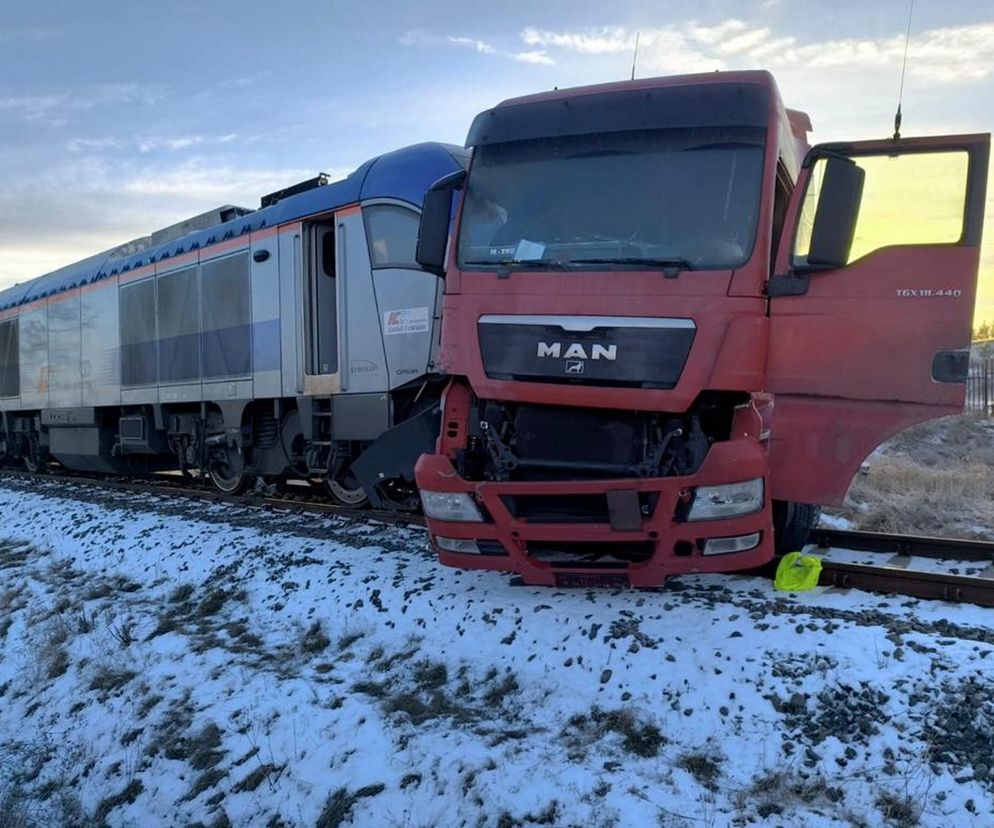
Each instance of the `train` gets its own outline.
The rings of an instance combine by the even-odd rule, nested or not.
[[[804,544],[820,505],[841,503],[863,459],[886,438],[913,424],[963,410],[989,159],[990,134],[807,144],[810,119],[785,107],[773,76],[761,70],[653,78],[565,89],[505,101],[475,117],[465,143],[472,151],[470,165],[436,182],[425,199],[417,257],[423,267],[445,277],[439,366],[451,378],[442,400],[442,427],[435,450],[420,457],[415,473],[432,542],[443,565],[515,573],[528,585],[659,587],[672,575],[752,569]]]
[[[438,401],[444,381],[436,366],[437,323],[442,281],[414,262],[424,192],[437,178],[466,167],[467,151],[455,146],[427,142],[379,155],[336,183],[322,175],[263,197],[257,210],[226,205],[0,292],[0,456],[37,471],[54,461],[73,471],[132,474],[171,470],[206,476],[222,493],[240,493],[260,478],[277,483],[296,477],[324,486],[329,496],[342,504],[410,507],[417,502],[413,486],[413,456],[394,447],[411,433],[430,445],[437,431]],[[356,475],[360,464],[372,478],[364,487]],[[386,453],[377,443],[391,432]]]

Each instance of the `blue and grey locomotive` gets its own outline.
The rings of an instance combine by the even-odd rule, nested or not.
[[[442,380],[433,366],[441,289],[439,278],[416,265],[415,252],[423,194],[435,180],[466,165],[464,150],[429,142],[375,157],[343,180],[330,184],[320,177],[265,197],[259,210],[224,207],[0,292],[0,452],[34,470],[55,460],[72,470],[121,473],[176,469],[204,473],[222,492],[240,492],[256,477],[322,479],[333,497],[352,506],[371,498],[377,506],[410,496],[416,454],[430,446],[438,427],[438,403]]]

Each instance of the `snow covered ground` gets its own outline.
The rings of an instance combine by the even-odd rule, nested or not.
[[[783,597],[759,577],[684,577],[663,591],[567,591],[510,586],[508,577],[441,569],[426,551],[419,530],[105,491],[7,478],[0,485],[0,828],[68,825],[361,826],[877,826],[985,826],[994,823],[994,610],[830,590]]]

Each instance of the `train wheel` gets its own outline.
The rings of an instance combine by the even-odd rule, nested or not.
[[[22,457],[26,470],[32,473],[36,473],[40,471],[42,466],[37,438],[32,435],[28,438]]]
[[[214,487],[224,494],[235,495],[241,494],[251,488],[255,480],[253,475],[242,472],[235,472],[229,463],[223,460],[218,460],[212,465],[208,474],[210,480]]]
[[[325,489],[333,500],[342,505],[354,508],[361,508],[367,506],[369,502],[365,491],[348,468],[342,471],[335,478],[329,477],[324,478]]]

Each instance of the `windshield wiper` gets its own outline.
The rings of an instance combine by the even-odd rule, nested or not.
[[[465,261],[461,264],[468,265],[488,265],[495,268],[506,269],[553,269],[564,270],[568,269],[570,263],[559,260],[533,259],[522,260],[512,259],[506,259],[502,260],[473,260]]]
[[[642,265],[648,267],[658,267],[665,270],[695,270],[694,264],[686,258],[676,257],[653,258],[649,257],[607,257],[605,258],[594,258],[572,259],[566,264],[619,264]]]

